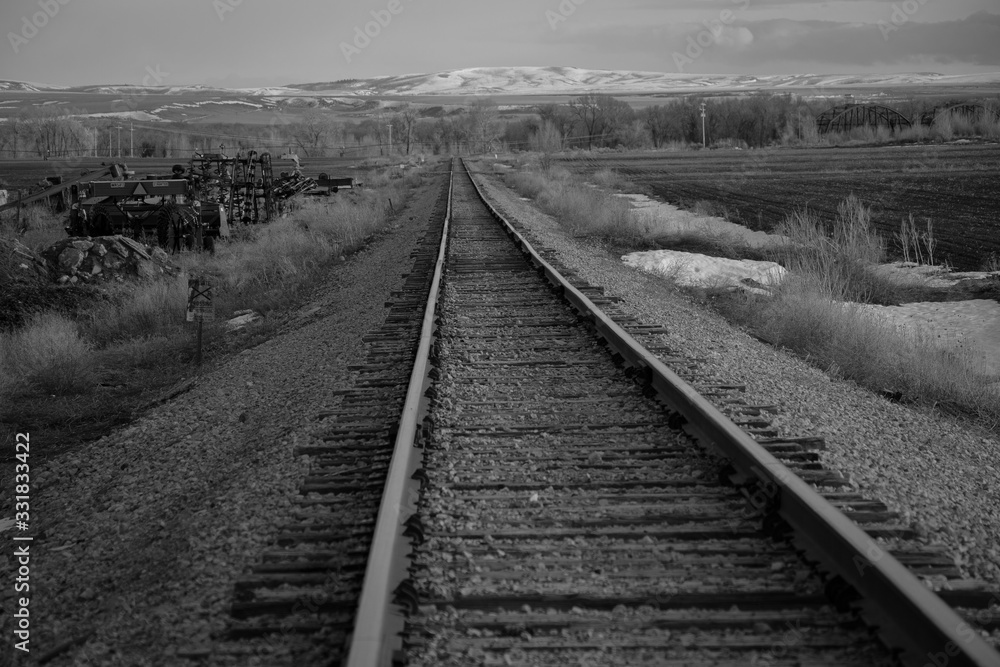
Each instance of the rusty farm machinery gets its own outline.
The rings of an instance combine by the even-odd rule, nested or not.
[[[230,225],[266,223],[281,214],[287,201],[299,194],[318,190],[316,181],[303,175],[297,167],[274,178],[270,154],[250,151],[230,156],[220,153],[195,153],[188,165],[176,164],[169,175],[149,174],[139,179],[123,164],[106,165],[68,179],[52,178],[49,186],[24,198],[4,205],[0,209],[31,204],[47,204],[59,212],[69,209],[68,233],[73,236],[122,234],[178,250],[183,247],[212,249],[215,239],[227,235]]]

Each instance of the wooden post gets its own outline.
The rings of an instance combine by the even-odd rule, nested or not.
[[[186,317],[186,321],[197,321],[197,335],[195,361],[196,366],[200,366],[202,362],[203,340],[203,328],[205,320],[214,321],[214,314],[211,287],[207,280],[197,277],[188,279],[188,303]]]
[[[200,367],[202,363],[202,351],[203,329],[203,318],[198,318],[197,341],[197,346],[195,360],[196,367]]]

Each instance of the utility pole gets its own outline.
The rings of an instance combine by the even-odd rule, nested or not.
[[[121,132],[122,126],[120,125],[116,125],[118,131],[117,136],[118,139],[117,144],[117,149],[118,157],[121,157]]]
[[[702,121],[703,148],[707,147],[706,138],[706,105],[703,101],[700,105],[700,114]]]
[[[389,132],[389,153],[391,156],[392,148],[392,127],[391,123],[387,125]]]
[[[108,125],[109,139],[109,158],[113,157],[112,139],[112,135],[111,130],[113,126]]]
[[[134,122],[130,121],[130,158],[134,158],[134,134],[133,136],[134,128],[133,123]]]

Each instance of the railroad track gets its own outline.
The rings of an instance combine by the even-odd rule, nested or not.
[[[768,426],[764,406],[745,405],[740,390],[657,344],[662,327],[644,326],[615,310],[615,301],[544,260],[484,202],[470,176],[460,167],[439,202],[439,216],[414,254],[414,266],[382,329],[367,336],[369,351],[354,384],[321,419],[323,442],[299,450],[317,457],[297,499],[296,524],[286,527],[252,572],[237,583],[228,633],[215,652],[219,663],[310,664],[383,665],[491,664],[862,665],[923,664],[940,653],[950,664],[1000,665],[1000,660],[965,622],[897,562],[923,576],[956,579],[960,574],[945,554],[906,542],[912,535],[883,505],[849,492],[845,479],[820,465],[813,438],[781,438]],[[950,591],[948,602],[977,608],[974,618],[990,629],[999,625],[984,591]]]
[[[374,542],[380,550],[371,559],[347,665],[530,664],[816,664],[859,665],[922,664],[939,653],[951,664],[1000,664],[1000,659],[975,632],[870,535],[895,539],[899,557],[917,572],[957,574],[942,555],[902,545],[908,533],[882,505],[844,491],[843,479],[822,467],[801,441],[781,441],[746,409],[742,426],[767,442],[762,447],[597,309],[614,309],[598,290],[559,281],[556,270],[539,256],[525,258],[526,242],[499,222],[466,172],[455,171],[439,292],[424,325],[430,369],[414,371],[409,423],[402,428],[397,475],[391,473]],[[733,387],[709,381],[700,389],[732,404]],[[868,535],[818,493],[817,488],[868,530]],[[654,328],[633,326],[638,336],[656,333]],[[401,571],[401,552],[409,552],[409,570]],[[410,478],[417,478],[423,492],[416,499]],[[697,370],[676,359],[698,381]]]
[[[316,415],[309,442],[296,448],[294,454],[312,456],[310,472],[300,485],[291,522],[273,535],[271,547],[261,554],[256,565],[236,582],[227,627],[210,652],[215,664],[311,665],[339,663],[351,632],[376,519],[421,332],[421,319],[432,278],[448,207],[448,187],[443,188],[425,234],[411,254],[413,265],[404,269],[402,288],[393,294],[383,326],[365,336],[366,355],[350,368],[355,374],[352,387],[330,397],[330,408]],[[199,660],[208,656],[197,650],[180,656]]]

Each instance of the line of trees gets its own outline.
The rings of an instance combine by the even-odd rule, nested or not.
[[[45,106],[27,108],[6,122],[0,122],[0,157],[15,157],[128,156],[130,152],[139,157],[189,157],[194,151],[217,152],[223,145],[227,151],[268,149],[274,152],[293,152],[309,157],[344,155],[362,157],[419,152],[448,153],[480,153],[502,151],[501,137],[503,130],[496,102],[486,99],[474,101],[465,108],[447,114],[440,107],[422,110],[407,104],[380,111],[363,120],[346,122],[319,108],[312,108],[294,116],[277,116],[268,124],[239,124],[133,123],[128,119],[88,118]]]
[[[358,121],[345,121],[317,106],[293,115],[275,115],[271,124],[196,124],[175,123],[139,124],[130,137],[128,119],[87,118],[52,106],[29,107],[0,125],[0,157],[107,155],[128,155],[147,156],[186,158],[195,151],[216,152],[224,145],[228,151],[268,148],[271,152],[295,152],[306,157],[336,156],[365,157],[416,152],[464,154],[522,150],[553,152],[566,149],[657,148],[671,144],[701,144],[702,134],[701,104],[706,106],[704,133],[710,146],[759,147],[781,143],[815,143],[818,137],[814,117],[835,103],[827,100],[807,101],[789,94],[716,98],[686,97],[637,110],[622,100],[603,94],[585,94],[565,104],[543,104],[532,113],[503,117],[495,101],[480,98],[461,108],[447,111],[441,107],[418,107],[408,104],[374,111],[372,115]],[[941,101],[931,98],[898,103],[904,114],[918,119],[922,111],[941,105]]]
[[[760,147],[778,144],[817,143],[820,139],[815,120],[818,115],[838,103],[830,100],[806,100],[791,94],[768,94],[707,98],[695,96],[679,98],[664,104],[650,106],[637,110],[610,95],[588,94],[561,105],[551,104],[538,106],[537,115],[507,124],[502,138],[507,146],[548,152],[572,148],[591,150],[597,148],[657,148],[671,144],[701,144],[703,139],[701,105],[705,104],[704,135],[707,145],[714,146]],[[929,97],[893,103],[901,112],[918,123],[923,112],[949,105],[945,99]],[[989,109],[1000,109],[1000,99],[982,100]],[[848,97],[839,103],[852,101]]]
[[[503,137],[507,144],[545,151],[578,148],[591,150],[595,148],[657,148],[672,143],[702,143],[702,133],[700,103],[706,102],[706,135],[713,138],[713,144],[722,141],[744,146],[765,146],[781,140],[790,127],[800,127],[804,122],[800,118],[812,118],[812,111],[789,95],[778,95],[706,100],[698,97],[689,97],[636,110],[628,104],[609,95],[587,94],[563,105],[549,104],[540,106],[536,117],[524,119],[506,126]]]

